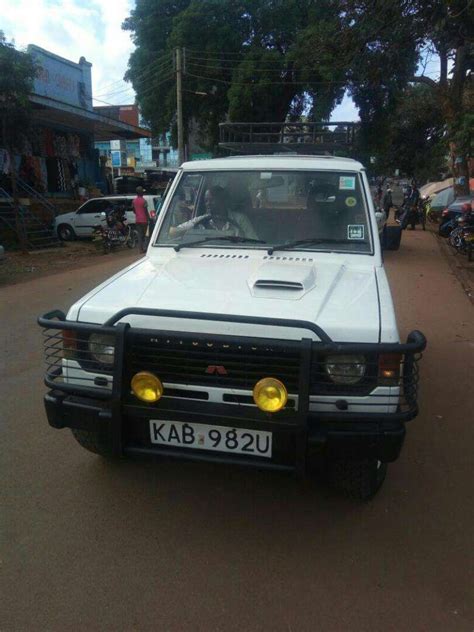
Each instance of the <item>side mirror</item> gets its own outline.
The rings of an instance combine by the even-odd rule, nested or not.
[[[401,226],[388,226],[386,225],[383,230],[381,237],[381,245],[383,250],[398,250],[400,246],[401,238],[402,234],[402,230]]]

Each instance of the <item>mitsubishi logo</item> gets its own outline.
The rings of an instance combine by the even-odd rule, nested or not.
[[[221,365],[209,365],[206,369],[206,374],[215,375],[213,374],[222,375],[228,375],[227,371],[225,367]]]

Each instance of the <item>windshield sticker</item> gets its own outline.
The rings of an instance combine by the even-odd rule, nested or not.
[[[345,200],[345,202],[346,206],[350,207],[354,207],[357,203],[357,201],[355,197],[347,197]]]
[[[347,240],[364,240],[365,229],[364,225],[355,224],[353,225],[347,225]]]
[[[355,190],[355,176],[340,176],[339,181],[339,189],[342,190]]]
[[[271,179],[272,177],[272,172],[261,172],[260,175],[260,179],[265,180]]]

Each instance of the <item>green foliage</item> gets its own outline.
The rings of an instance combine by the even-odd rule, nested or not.
[[[151,125],[154,132],[164,132],[173,124],[176,107],[175,86],[172,75],[172,54],[175,46],[185,46],[188,52],[184,85],[184,122],[195,119],[199,127],[203,146],[211,149],[217,142],[218,123],[225,120],[275,121],[298,118],[304,113],[314,120],[327,118],[335,104],[343,95],[343,69],[339,74],[342,81],[335,86],[331,65],[337,52],[337,35],[341,23],[335,2],[326,0],[316,3],[312,0],[196,0],[177,2],[166,0],[137,0],[136,8],[124,24],[124,28],[132,31],[137,48],[131,56],[126,79],[132,81],[144,116]],[[203,91],[207,96],[193,94]]]
[[[31,91],[34,78],[37,70],[33,60],[30,55],[16,50],[14,44],[8,42],[0,30],[0,118],[1,124],[0,133],[6,146],[12,146],[20,133],[24,132],[29,123],[29,95]]]
[[[440,104],[433,91],[428,85],[408,85],[398,99],[398,103],[385,130],[383,148],[378,154],[378,167],[384,173],[391,173],[395,167],[402,173],[415,176],[418,181],[439,180],[446,162],[446,126]]]
[[[435,174],[451,140],[464,152],[469,152],[472,139],[472,110],[464,98],[468,73],[473,61],[472,33],[474,16],[467,0],[136,0],[136,7],[123,25],[131,32],[137,48],[131,56],[126,78],[133,83],[142,112],[155,132],[164,132],[175,124],[176,97],[172,62],[174,47],[186,47],[187,55],[184,82],[184,121],[188,127],[191,120],[197,121],[202,147],[212,149],[217,143],[218,123],[227,120],[241,121],[328,120],[333,109],[348,90],[358,108],[361,121],[358,154],[367,163],[374,154],[384,169],[399,167],[410,172]],[[432,54],[439,55],[441,71],[439,80],[422,77],[423,85],[412,83],[422,60]]]

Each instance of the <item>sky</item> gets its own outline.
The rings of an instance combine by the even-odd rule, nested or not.
[[[95,105],[102,105],[106,103],[123,104],[134,102],[134,93],[129,84],[123,81],[129,56],[133,49],[129,33],[122,30],[121,25],[134,6],[134,0],[0,0],[0,26],[8,40],[14,40],[18,48],[26,48],[28,44],[34,44],[77,63],[82,55],[93,64],[92,69],[93,94]],[[358,119],[358,113],[351,99],[346,96],[340,105],[336,107],[331,116],[331,121],[352,121]]]
[[[0,27],[8,40],[14,39],[17,48],[26,49],[28,44],[34,44],[77,63],[82,55],[92,64],[93,95],[102,95],[101,100],[117,103],[129,103],[134,101],[134,91],[122,79],[127,67],[128,58],[133,49],[129,33],[122,30],[121,25],[134,5],[134,0],[0,0]],[[117,92],[128,87],[125,92]],[[96,105],[103,104],[97,101]]]

